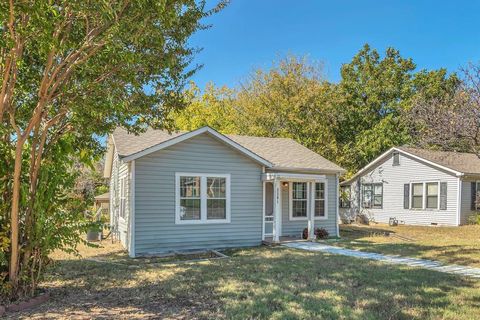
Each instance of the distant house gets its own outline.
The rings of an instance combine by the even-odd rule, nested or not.
[[[208,127],[204,127],[190,132],[172,133],[151,129],[137,136],[119,128],[110,136],[104,174],[110,179],[110,213],[112,226],[131,256],[151,254],[180,250],[250,246],[259,245],[266,237],[278,242],[282,236],[300,236],[304,228],[310,225],[310,238],[314,227],[323,227],[333,236],[338,235],[338,201],[339,175],[345,171],[321,156],[290,139],[224,135]]]
[[[466,223],[470,214],[480,209],[475,200],[477,193],[480,189],[480,160],[477,155],[468,153],[446,152],[403,147],[389,149],[357,173],[349,180],[341,183],[341,189],[344,195],[341,202],[340,212],[342,219],[351,220],[360,213],[377,222],[388,223],[390,218],[394,218],[407,224],[416,225],[438,225],[457,226]]]

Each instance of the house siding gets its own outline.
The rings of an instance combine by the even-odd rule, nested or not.
[[[337,236],[337,213],[336,211],[337,207],[338,187],[335,175],[326,175],[328,187],[327,192],[328,201],[327,199],[327,207],[328,219],[316,219],[314,223],[314,228],[324,228],[328,231],[330,236]],[[290,220],[289,205],[289,186],[282,186],[281,194],[282,208],[282,236],[301,236],[303,231],[308,225],[308,220]]]
[[[472,196],[471,191],[472,193],[472,188],[471,183],[476,181],[477,180],[473,180],[467,179],[462,181],[461,204],[461,209],[460,222],[461,224],[465,224],[468,222],[469,216],[475,213],[476,212],[471,210]]]
[[[135,249],[137,255],[161,253],[170,251],[179,250],[248,246],[260,245],[262,238],[262,184],[261,180],[262,166],[206,133],[137,159],[135,165]],[[218,224],[175,224],[175,172],[198,173],[231,174],[231,222]]]
[[[390,218],[393,217],[410,225],[429,225],[433,224],[454,226],[457,225],[457,214],[458,208],[457,203],[458,178],[452,174],[415,159],[400,152],[400,166],[393,166],[393,159],[392,154],[388,155],[382,162],[376,165],[373,169],[359,177],[351,184],[352,192],[351,209],[344,209],[342,208],[340,212],[343,218],[350,218],[352,214],[356,214],[361,213],[365,214],[376,222],[388,223]],[[447,210],[434,209],[422,210],[404,209],[404,184],[415,182],[427,182],[430,181],[438,181],[447,183]],[[361,205],[361,185],[358,184],[359,180],[361,184],[368,183],[379,183],[383,182],[383,209],[364,209]]]
[[[116,228],[119,239],[122,245],[126,248],[128,247],[128,220],[130,216],[130,203],[129,199],[130,197],[129,188],[130,184],[129,173],[129,165],[121,161],[115,149],[114,151],[110,184],[110,201],[111,205],[110,207],[112,220],[111,223]],[[119,215],[120,209],[120,178],[125,176],[127,177],[126,188],[125,218],[121,218]]]

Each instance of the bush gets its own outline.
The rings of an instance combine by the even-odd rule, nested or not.
[[[316,228],[314,232],[314,235],[315,233],[317,239],[324,239],[328,238],[329,234],[327,230],[323,228]]]
[[[327,230],[323,228],[315,228],[314,235],[315,233],[316,239],[324,239],[328,238],[329,234]],[[302,233],[302,238],[304,239],[308,239],[308,228],[304,228],[304,229]]]
[[[473,212],[469,217],[467,221],[467,224],[472,225],[480,225],[480,212]]]

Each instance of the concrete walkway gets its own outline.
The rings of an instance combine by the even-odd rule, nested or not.
[[[381,254],[348,249],[332,246],[314,242],[292,242],[283,244],[281,246],[310,251],[324,252],[354,257],[358,258],[375,260],[387,263],[401,265],[406,265],[414,267],[419,267],[446,273],[478,278],[480,279],[480,268],[469,267],[457,265],[445,265],[437,261],[390,255],[385,255]]]

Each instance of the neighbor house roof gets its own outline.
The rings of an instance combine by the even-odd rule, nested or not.
[[[400,147],[396,149],[398,149],[429,161],[464,174],[480,174],[480,158],[476,154],[470,153],[439,151],[415,148],[407,147]]]
[[[131,160],[158,150],[163,146],[168,146],[192,137],[202,133],[208,133],[221,140],[229,145],[250,156],[255,156],[256,160],[271,168],[289,170],[304,170],[338,172],[344,172],[345,170],[314,152],[291,139],[285,138],[271,138],[247,136],[235,135],[223,135],[208,127],[204,127],[190,132],[179,132],[169,133],[165,131],[149,129],[145,132],[138,135],[135,135],[122,128],[117,128],[112,135],[114,144],[116,148],[117,153],[127,161]]]
[[[417,159],[438,168],[456,175],[458,176],[465,175],[480,175],[480,159],[476,154],[470,153],[453,152],[432,150],[409,147],[393,147],[378,157],[360,170],[348,180],[341,183],[341,185],[348,184],[359,176],[367,172],[371,169],[375,167],[375,165],[384,159],[390,154],[396,151]]]

